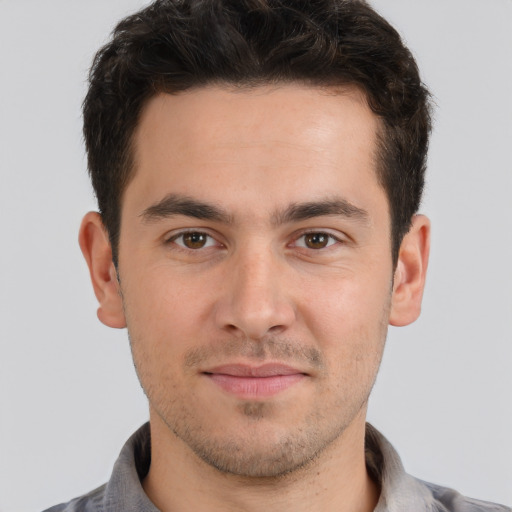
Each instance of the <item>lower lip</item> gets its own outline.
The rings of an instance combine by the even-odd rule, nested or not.
[[[264,398],[276,395],[284,391],[302,380],[306,376],[302,374],[280,375],[264,377],[247,377],[235,376],[224,374],[205,374],[212,381],[222,389],[227,392],[241,398]]]

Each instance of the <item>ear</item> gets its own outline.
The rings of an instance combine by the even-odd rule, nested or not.
[[[96,297],[99,303],[97,314],[100,321],[107,326],[115,328],[125,328],[126,324],[117,273],[112,258],[112,252],[108,235],[100,216],[97,212],[88,212],[82,222],[79,233],[79,244],[88,266],[92,283]]]
[[[394,276],[391,311],[389,323],[395,326],[404,326],[416,321],[421,311],[421,304],[425,282],[430,246],[430,221],[424,215],[415,215],[410,230],[404,237],[400,247],[397,265]]]

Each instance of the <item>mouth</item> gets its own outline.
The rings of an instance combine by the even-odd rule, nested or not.
[[[209,380],[224,391],[228,393],[244,399],[250,399],[267,398],[283,392],[301,381],[309,375],[300,370],[287,365],[270,363],[258,367],[240,364],[222,365],[202,372]]]

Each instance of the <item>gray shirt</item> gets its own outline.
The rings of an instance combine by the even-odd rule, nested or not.
[[[368,470],[373,479],[380,484],[381,494],[375,512],[512,512],[511,508],[465,497],[453,490],[418,480],[405,472],[399,457],[389,442],[371,425],[367,425],[366,434],[366,461]],[[70,502],[52,507],[45,512],[159,512],[144,492],[141,482],[149,470],[150,460],[150,435],[149,424],[144,424],[125,444],[115,465],[109,482],[95,490]]]

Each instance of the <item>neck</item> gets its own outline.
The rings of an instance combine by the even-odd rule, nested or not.
[[[308,511],[337,512],[373,512],[378,500],[379,490],[366,471],[364,448],[364,412],[326,449],[312,463],[287,475],[276,478],[252,478],[222,473],[197,457],[190,448],[172,433],[156,414],[151,412],[151,443],[152,458],[149,472],[143,483],[144,491],[161,512],[185,512],[193,508],[206,512],[229,511],[248,512],[264,510],[268,512],[292,510],[296,512]]]

